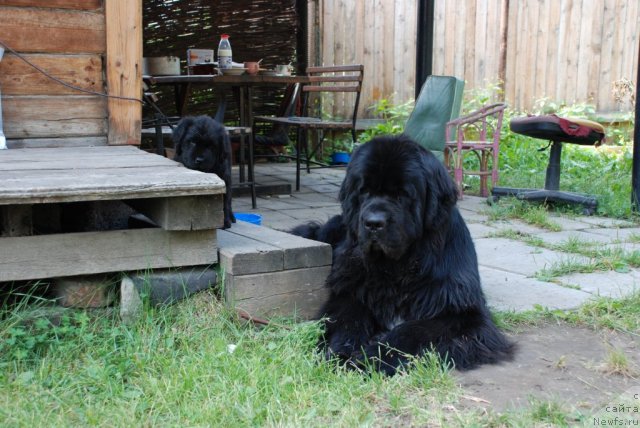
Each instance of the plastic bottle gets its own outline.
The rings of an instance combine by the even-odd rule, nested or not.
[[[228,39],[229,35],[222,33],[218,48],[218,67],[221,69],[225,69],[232,68],[232,52],[230,43]]]

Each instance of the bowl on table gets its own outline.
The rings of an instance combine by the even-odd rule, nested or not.
[[[237,68],[233,67],[235,68],[230,68],[220,69],[221,73],[224,75],[232,75],[236,76],[246,74],[244,73],[248,70],[245,68]]]

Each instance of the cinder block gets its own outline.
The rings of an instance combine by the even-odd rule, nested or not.
[[[145,298],[151,305],[172,304],[197,292],[217,285],[217,275],[215,271],[208,267],[189,268],[155,271],[143,274],[135,274],[123,278],[121,285],[120,315],[123,320],[130,321],[136,318],[140,314]]]

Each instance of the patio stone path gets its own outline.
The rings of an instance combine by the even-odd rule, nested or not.
[[[458,204],[463,216],[467,222],[476,246],[483,285],[490,306],[495,309],[520,311],[531,309],[537,305],[555,309],[573,309],[598,294],[618,298],[629,294],[640,288],[640,271],[631,269],[625,272],[601,271],[590,273],[574,273],[553,278],[553,283],[535,279],[543,269],[549,269],[562,264],[587,264],[591,260],[581,255],[548,249],[574,239],[586,245],[620,247],[627,251],[639,250],[640,228],[631,222],[599,217],[566,217],[552,214],[550,218],[562,228],[559,232],[553,232],[518,221],[491,221],[485,212],[487,206],[484,198],[466,195]],[[323,222],[341,211],[337,198],[344,173],[344,169],[315,169],[309,174],[303,172],[301,178],[301,190],[290,195],[259,197],[257,210],[252,210],[249,197],[234,198],[234,212],[254,212],[262,215],[262,224],[274,229],[286,231],[303,222],[312,220]],[[262,184],[284,182],[295,183],[295,164],[258,163],[256,167],[256,182]],[[508,230],[541,238],[548,248],[529,245],[521,240],[498,237],[500,233]]]

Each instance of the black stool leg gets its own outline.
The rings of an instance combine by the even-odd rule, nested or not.
[[[546,171],[545,186],[545,190],[559,190],[560,177],[561,165],[561,161],[562,143],[559,141],[553,141],[551,146],[548,166]]]

